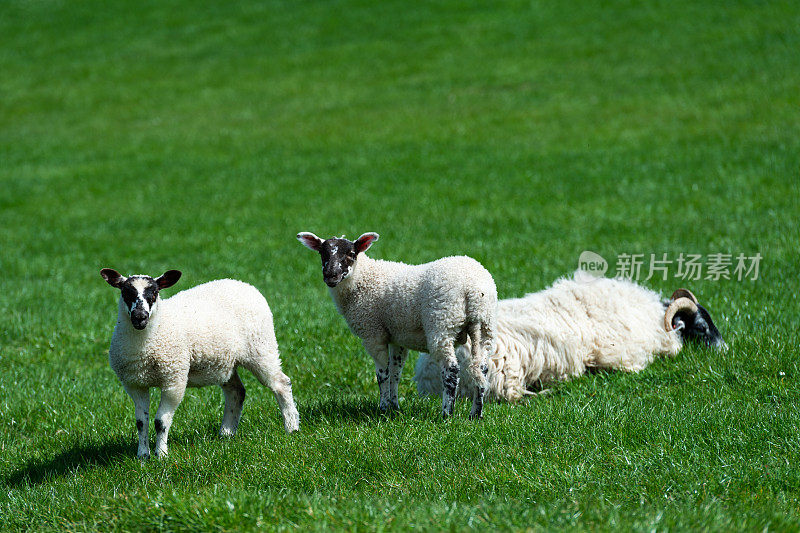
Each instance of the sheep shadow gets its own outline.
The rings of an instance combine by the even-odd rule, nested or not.
[[[50,458],[40,459],[30,459],[21,467],[9,474],[2,482],[11,489],[29,485],[35,485],[73,474],[78,474],[93,468],[103,467],[128,460],[137,460],[138,438],[133,435],[129,437],[121,436],[105,442],[74,443],[67,449]],[[195,427],[181,428],[170,437],[170,445],[191,446],[204,441],[219,440],[219,423],[210,421],[201,422]],[[150,461],[158,461],[152,455]],[[153,443],[151,439],[151,454],[153,451]]]
[[[17,488],[28,484],[36,485],[46,481],[90,468],[105,466],[136,455],[136,444],[129,439],[120,438],[109,442],[75,445],[51,458],[47,459],[31,459],[23,466],[9,475],[4,481],[8,487]]]
[[[396,411],[382,412],[378,407],[378,402],[374,399],[349,397],[330,398],[316,402],[310,408],[306,408],[301,414],[302,423],[312,426],[344,421],[357,422],[363,422],[394,418],[403,411]]]

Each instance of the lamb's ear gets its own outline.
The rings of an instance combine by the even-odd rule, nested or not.
[[[118,288],[125,282],[127,278],[118,273],[116,270],[109,268],[103,268],[100,272],[101,275],[106,282],[113,287]]]
[[[168,270],[163,274],[155,280],[159,288],[162,289],[170,287],[177,283],[180,278],[182,274],[180,270]]]
[[[372,244],[374,242],[378,240],[379,236],[378,234],[373,232],[369,232],[361,235],[355,242],[356,253],[360,253],[366,251]]]
[[[319,252],[322,244],[324,241],[320,238],[314,234],[309,232],[299,232],[296,237],[303,245],[312,250]]]

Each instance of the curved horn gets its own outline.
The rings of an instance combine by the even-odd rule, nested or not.
[[[673,294],[671,298],[673,301],[679,298],[684,297],[688,298],[694,302],[695,304],[699,303],[697,299],[693,293],[687,289],[683,288],[678,288]]]
[[[698,311],[697,304],[688,297],[679,297],[672,302],[666,309],[664,320],[665,330],[668,332],[673,331],[672,321],[676,314],[681,311],[688,311],[695,315]]]

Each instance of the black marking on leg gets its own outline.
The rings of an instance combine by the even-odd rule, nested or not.
[[[487,364],[483,364],[481,367],[481,371],[484,377],[487,377],[489,369]]]
[[[137,419],[136,422],[137,429],[140,433],[141,432],[144,426],[144,422],[141,420]]]
[[[443,404],[443,416],[446,418],[452,415],[455,397],[459,379],[459,368],[457,364],[453,364],[442,370],[442,376],[444,393]]]
[[[376,372],[376,378],[379,385],[382,385],[388,379],[389,375],[389,374],[388,370],[379,370],[377,371]]]
[[[156,419],[154,422],[155,432],[160,433],[164,432],[165,428],[161,419]]]
[[[458,384],[459,377],[458,375],[459,369],[458,365],[451,365],[443,371],[442,376],[444,389],[448,396],[449,397],[454,397]]]

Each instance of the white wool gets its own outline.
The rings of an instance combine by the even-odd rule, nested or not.
[[[398,262],[372,259],[361,253],[349,276],[330,291],[338,310],[342,313],[353,333],[362,338],[378,337],[413,350],[427,350],[429,342],[437,342],[440,337],[453,338],[462,330],[467,322],[492,322],[496,303],[496,289],[491,275],[474,259],[464,256],[447,257],[421,265],[410,265]]]
[[[605,368],[636,372],[646,367],[658,355],[674,355],[681,349],[681,340],[676,332],[665,332],[663,324],[665,307],[659,294],[627,280],[599,278],[580,270],[571,278],[560,279],[550,288],[521,298],[502,300],[498,303],[497,326],[494,349],[489,360],[489,392],[492,397],[516,402],[537,380],[542,383],[564,380],[583,374],[587,368]],[[421,353],[417,363],[415,378],[420,395],[432,395],[442,393],[437,366],[426,353]],[[469,395],[470,385],[464,378],[459,395]],[[460,347],[456,354],[461,360],[465,350]]]

